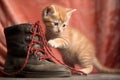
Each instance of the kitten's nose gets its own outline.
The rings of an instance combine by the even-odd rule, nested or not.
[[[58,27],[58,32],[59,34],[60,30]]]
[[[58,28],[57,30],[58,34],[60,32],[60,28]]]

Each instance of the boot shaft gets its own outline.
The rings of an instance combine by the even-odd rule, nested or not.
[[[25,57],[26,55],[27,49],[31,39],[30,38],[31,32],[30,28],[32,25],[33,24],[26,23],[24,24],[17,25],[11,26],[9,27],[4,29],[4,32],[6,37],[6,41],[7,45],[8,53],[9,54],[16,57]]]
[[[5,66],[4,70],[8,72],[13,72],[19,70],[20,70],[21,73],[16,73],[22,75],[25,77],[31,77],[29,76],[38,77],[48,77],[57,76],[61,77],[65,76],[69,76],[71,75],[71,71],[69,69],[62,65],[58,65],[53,62],[49,56],[48,57],[49,52],[46,52],[44,48],[46,48],[43,46],[45,46],[43,42],[44,42],[43,39],[44,37],[42,33],[40,33],[40,25],[37,23],[33,25],[34,24],[24,23],[26,24],[22,24],[11,26],[9,27],[4,29],[5,37],[6,37],[7,49],[8,49],[7,58],[5,62]]]

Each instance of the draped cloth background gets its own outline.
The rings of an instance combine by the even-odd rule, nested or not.
[[[65,7],[72,8],[76,8],[77,10],[72,16],[70,23],[72,26],[78,29],[83,33],[91,40],[92,40],[96,47],[96,54],[100,62],[104,65],[108,67],[115,68],[120,68],[120,0],[0,0],[0,68],[3,68],[5,60],[7,53],[6,42],[5,37],[3,32],[4,28],[8,27],[12,25],[22,23],[29,22],[33,23],[39,20],[42,22],[41,16],[42,10],[46,5],[53,4],[57,4],[61,5]],[[58,59],[59,57],[60,59],[59,53],[55,52],[54,53]],[[44,24],[42,23],[41,23],[42,25]]]

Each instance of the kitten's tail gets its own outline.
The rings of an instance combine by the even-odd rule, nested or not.
[[[99,62],[97,58],[95,58],[93,62],[94,66],[101,72],[114,73],[120,73],[120,69],[116,69],[108,68],[104,66]]]

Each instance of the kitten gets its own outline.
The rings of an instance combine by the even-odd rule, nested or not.
[[[93,43],[88,39],[79,31],[74,28],[69,26],[69,21],[72,14],[72,13],[77,10],[75,9],[63,8],[63,7],[56,5],[48,5],[43,11],[43,20],[46,26],[46,37],[48,41],[48,44],[53,47],[58,49],[61,53],[63,57],[64,62],[68,65],[72,67],[74,67],[75,64],[77,64],[81,65],[82,69],[79,70],[87,74],[91,73],[93,69],[93,65],[99,69],[101,71],[105,72],[109,72],[113,73],[120,72],[120,70],[110,69],[105,67],[101,65],[95,56],[95,49]]]

